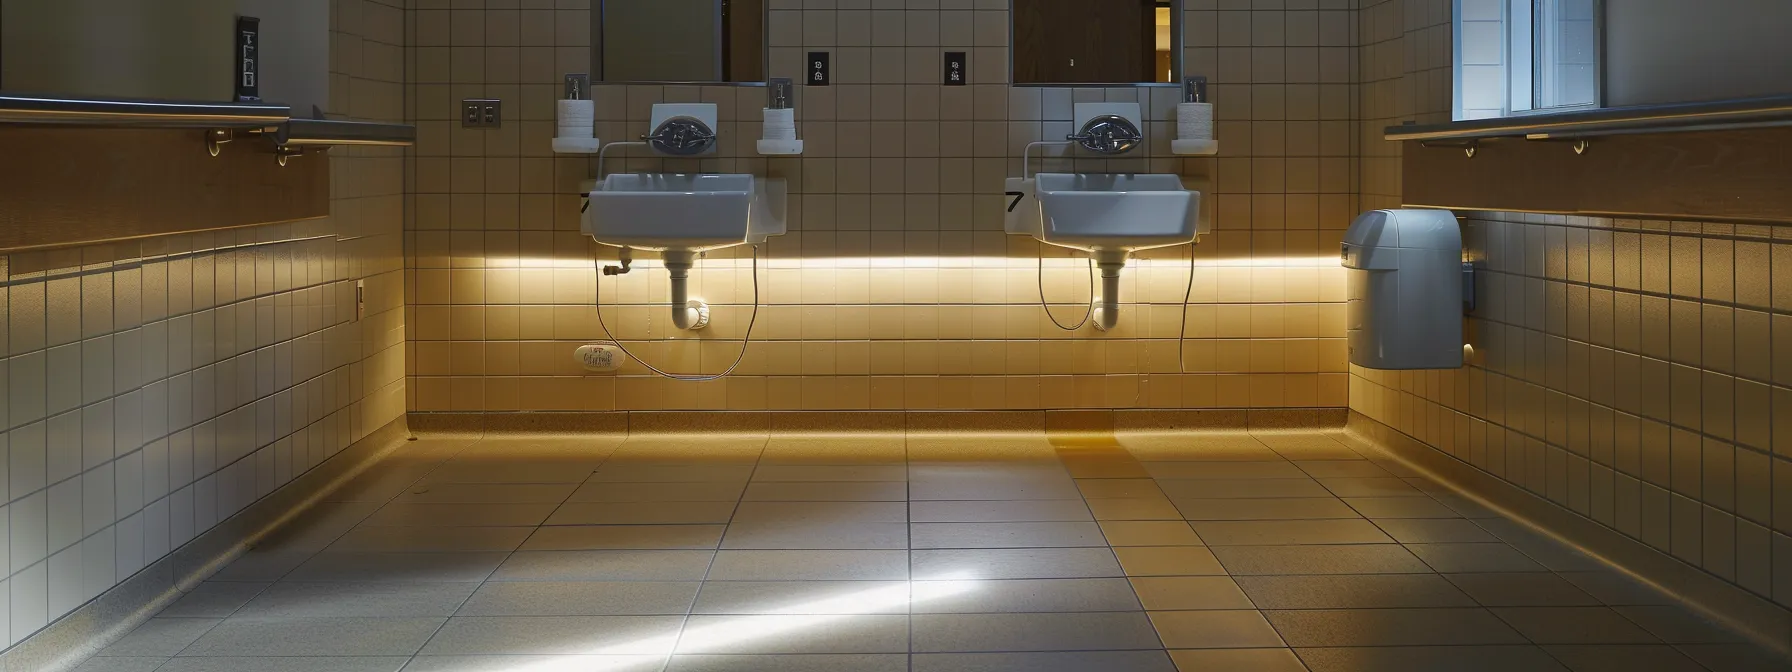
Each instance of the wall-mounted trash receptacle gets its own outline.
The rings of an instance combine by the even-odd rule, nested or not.
[[[1343,237],[1342,265],[1349,270],[1347,315],[1348,359],[1352,364],[1371,369],[1458,369],[1463,363],[1462,237],[1456,218],[1447,210],[1396,209],[1368,211],[1355,219]]]

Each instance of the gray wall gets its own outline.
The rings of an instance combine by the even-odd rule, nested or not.
[[[1606,0],[1605,66],[1605,106],[1618,106],[1712,100],[1792,93],[1792,2],[1784,0]]]
[[[135,0],[0,0],[0,86],[8,90],[47,93],[226,101],[231,95],[232,31],[237,0],[185,0],[158,2]]]
[[[313,105],[327,110],[331,0],[0,0],[0,89],[40,93],[220,101],[233,99],[234,23],[238,14],[262,18],[261,95],[270,102],[292,105],[298,115],[309,116]]]

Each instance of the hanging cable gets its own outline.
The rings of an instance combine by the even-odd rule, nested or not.
[[[594,304],[597,309],[597,315],[604,334],[624,355],[637,362],[653,373],[668,379],[690,382],[706,382],[720,379],[731,375],[741,363],[748,348],[751,334],[759,308],[759,283],[757,271],[757,245],[751,245],[754,306],[750,316],[746,331],[741,340],[741,349],[733,363],[722,373],[711,375],[696,375],[668,373],[657,368],[629,352],[620,339],[616,338],[609,330],[601,312],[601,291],[602,263],[594,258],[594,275],[596,279]],[[681,305],[674,309],[684,309]]]
[[[1187,374],[1185,359],[1185,348],[1187,325],[1187,311],[1192,295],[1192,290],[1195,274],[1195,241],[1191,240],[1189,244],[1188,280],[1181,311],[1181,321],[1178,342],[1178,367],[1179,373]]]
[[[1076,331],[1088,323],[1094,313],[1095,301],[1095,294],[1092,256],[1087,261],[1086,277],[1089,281],[1089,291],[1090,297],[1086,312],[1082,319],[1074,325],[1067,327],[1058,321],[1051,312],[1044,295],[1043,274],[1043,246],[1041,246],[1039,255],[1037,259],[1037,280],[1040,297],[1040,304],[1045,313],[1054,325],[1058,328],[1065,331]]]

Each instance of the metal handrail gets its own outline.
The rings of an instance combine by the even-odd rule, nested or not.
[[[414,125],[370,122],[304,119],[292,119],[284,124],[276,135],[277,143],[284,146],[328,146],[345,145],[368,146],[412,146],[416,139],[416,129]]]
[[[287,106],[273,105],[111,98],[73,98],[13,93],[0,93],[0,123],[185,128],[230,129],[274,127],[290,119],[291,109]]]
[[[1574,112],[1529,115],[1434,124],[1389,126],[1384,129],[1384,139],[1398,141],[1469,141],[1510,137],[1521,137],[1536,140],[1634,134],[1746,129],[1792,125],[1792,96],[1767,97],[1706,102],[1622,107]]]

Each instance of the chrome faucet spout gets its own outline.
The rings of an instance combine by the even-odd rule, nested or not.
[[[716,132],[698,119],[687,116],[675,116],[665,120],[652,134],[641,135],[641,140],[646,141],[657,151],[674,156],[691,156],[704,153],[714,146],[716,139]]]
[[[1101,154],[1114,155],[1126,153],[1137,147],[1143,139],[1138,127],[1132,121],[1117,115],[1105,114],[1093,117],[1083,127],[1080,133],[1067,135],[1066,140],[1076,142],[1084,148]]]

